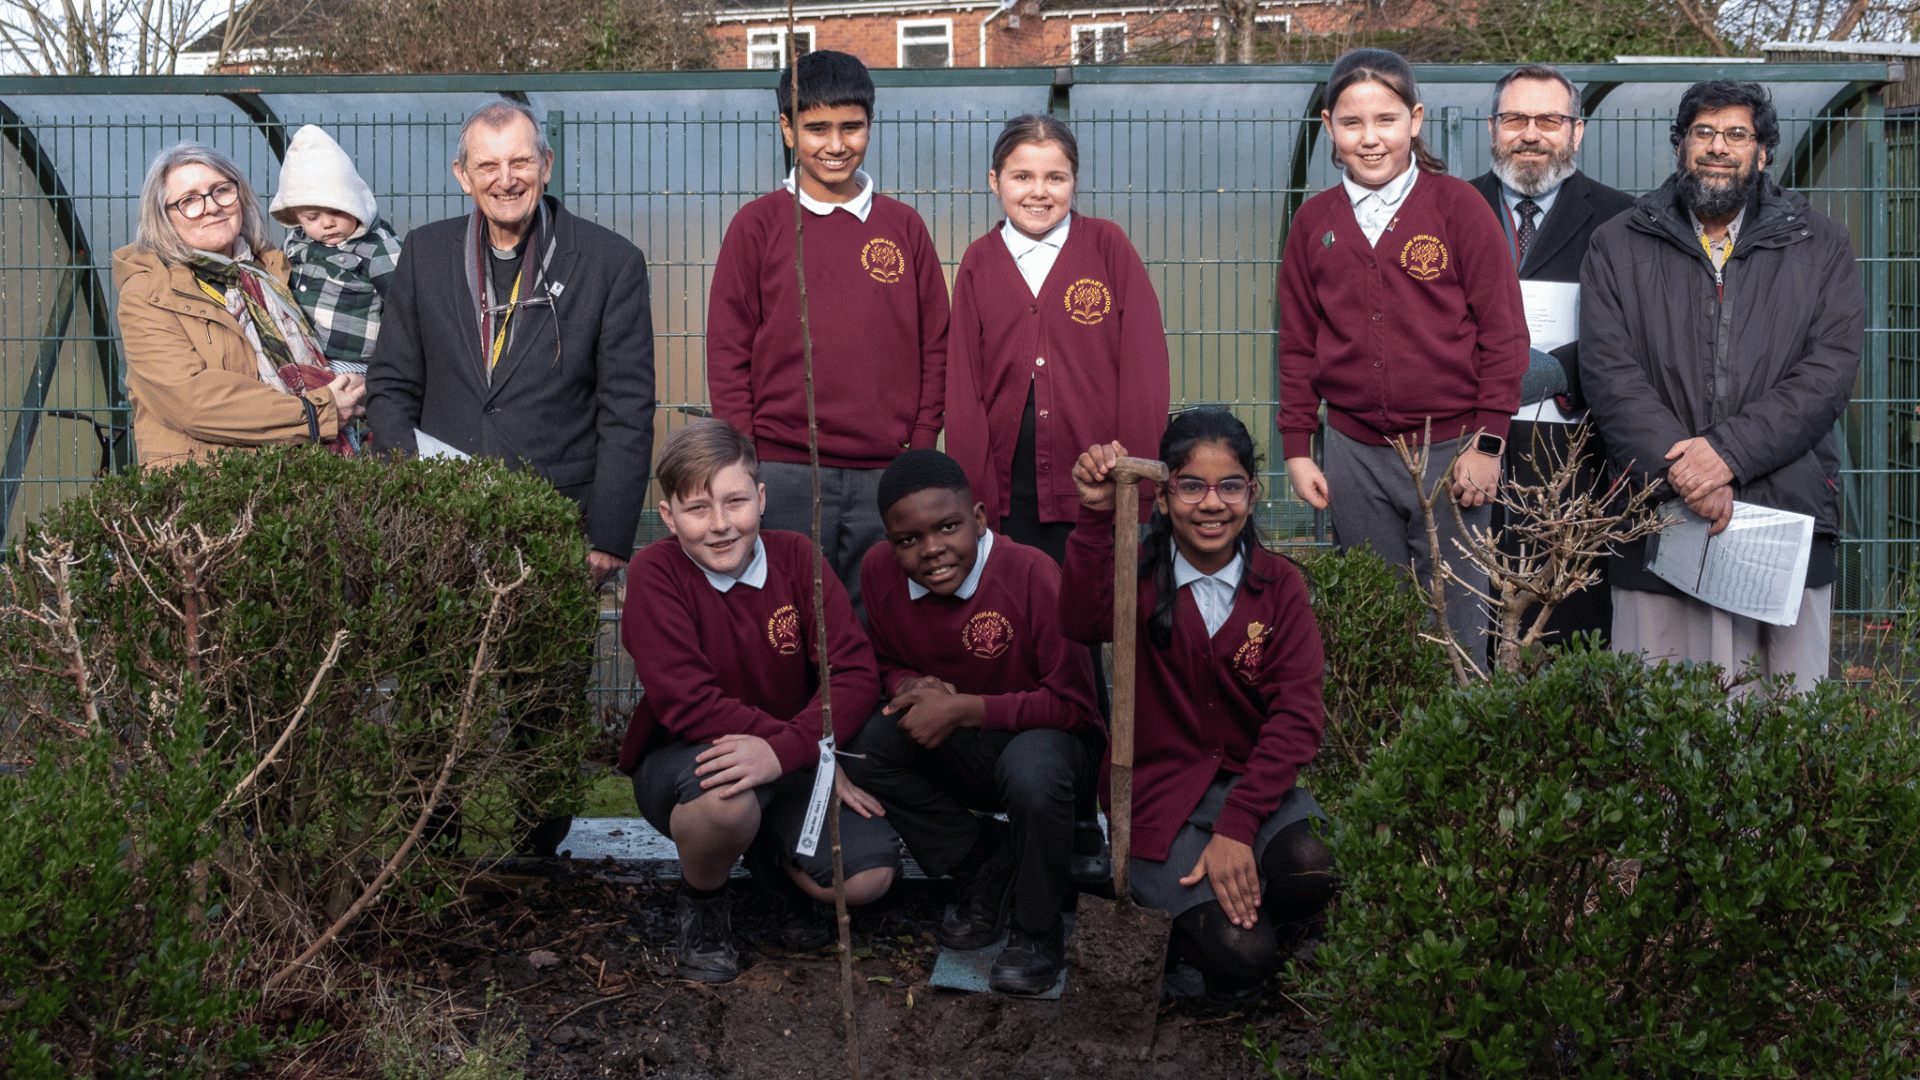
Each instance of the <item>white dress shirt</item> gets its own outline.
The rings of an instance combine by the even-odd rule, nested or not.
[[[1418,176],[1419,170],[1417,163],[1412,163],[1405,172],[1376,190],[1365,187],[1343,173],[1342,183],[1349,197],[1355,217],[1371,245],[1377,244],[1381,235],[1391,223],[1411,191]]]

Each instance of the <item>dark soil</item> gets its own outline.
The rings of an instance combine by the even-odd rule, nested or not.
[[[538,862],[497,880],[494,893],[466,906],[464,924],[381,941],[371,963],[408,969],[417,983],[449,991],[464,1013],[481,1016],[503,997],[514,1002],[529,1038],[527,1077],[802,1078],[847,1075],[838,963],[832,948],[804,955],[779,943],[789,904],[783,896],[736,878],[735,938],[745,951],[743,975],[728,985],[708,986],[673,978],[675,879],[661,879],[606,860],[598,865],[575,861]],[[939,951],[931,933],[953,893],[950,885],[908,878],[877,906],[853,913],[855,990],[863,1076],[875,1080],[1074,1078],[1239,1078],[1269,1075],[1242,1046],[1243,1031],[1251,1024],[1261,1045],[1278,1044],[1280,1067],[1294,1071],[1317,1043],[1313,1023],[1278,990],[1248,1012],[1214,1016],[1196,1005],[1166,1005],[1137,1050],[1118,1045],[1094,1025],[1075,1022],[1072,976],[1066,1002],[1042,1002],[932,989],[927,978]]]

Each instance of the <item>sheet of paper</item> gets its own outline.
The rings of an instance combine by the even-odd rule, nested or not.
[[[470,455],[416,428],[414,432],[417,445],[417,456],[421,458],[449,458],[459,460],[470,460]]]
[[[1711,523],[1676,500],[1662,506],[1660,513],[1672,523],[1649,542],[1648,568],[1686,594],[1727,611],[1776,625],[1789,626],[1797,622],[1809,562],[1815,521],[1810,516],[1737,502],[1727,528],[1719,536],[1707,536]]]
[[[1579,283],[1524,280],[1520,282],[1531,347],[1548,352],[1578,338]]]

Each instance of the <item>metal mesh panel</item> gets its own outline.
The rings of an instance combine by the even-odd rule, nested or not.
[[[1225,403],[1246,419],[1269,458],[1257,520],[1282,543],[1324,542],[1324,523],[1288,491],[1274,436],[1275,281],[1287,217],[1303,198],[1337,182],[1316,117],[1324,68],[1263,68],[1250,80],[1213,82],[1206,69],[1078,69],[1079,85],[1047,87],[1045,72],[902,72],[880,73],[879,115],[867,164],[882,190],[921,212],[950,275],[967,245],[1000,217],[986,182],[991,143],[1005,117],[1051,107],[1071,121],[1081,145],[1080,210],[1119,222],[1141,252],[1164,309],[1176,405]],[[86,417],[125,424],[124,393],[111,332],[110,250],[130,240],[135,197],[152,153],[181,138],[200,138],[234,154],[265,200],[278,182],[274,150],[300,123],[320,123],[349,151],[399,232],[468,209],[449,167],[460,118],[503,79],[386,79],[377,92],[362,83],[282,82],[261,93],[216,95],[188,79],[136,95],[0,93],[0,381],[0,430],[10,441],[1,488],[9,536],[38,511],[78,491],[103,465],[102,447]],[[1673,104],[1688,81],[1725,75],[1779,82],[1784,137],[1774,172],[1851,229],[1870,293],[1869,343],[1855,402],[1842,421],[1847,532],[1835,602],[1836,668],[1862,661],[1920,538],[1920,270],[1920,119],[1884,119],[1875,96],[1858,93],[1872,65],[1567,71],[1594,105],[1581,164],[1595,178],[1637,194],[1657,185],[1673,168],[1667,134]],[[520,77],[557,153],[553,187],[573,211],[632,238],[649,256],[658,355],[659,437],[705,411],[704,322],[713,262],[728,221],[743,203],[775,187],[787,167],[771,108],[771,72],[673,76]],[[1489,85],[1504,69],[1421,69],[1429,100],[1427,140],[1460,176],[1484,171]],[[610,632],[603,642],[599,692],[617,713],[636,689]],[[650,511],[639,540],[661,531]]]

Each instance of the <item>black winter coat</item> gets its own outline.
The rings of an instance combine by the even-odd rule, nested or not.
[[[1846,228],[1812,208],[1805,197],[1765,179],[1757,205],[1749,206],[1733,251],[1717,275],[1679,198],[1677,176],[1595,232],[1582,273],[1580,328],[1582,382],[1615,470],[1641,482],[1665,483],[1668,450],[1680,440],[1703,435],[1733,473],[1736,500],[1811,515],[1825,543],[1817,543],[1806,586],[1818,587],[1834,580],[1833,543],[1841,527],[1838,446],[1832,429],[1851,396],[1864,343],[1865,293]],[[1656,592],[1676,591],[1645,569],[1644,544],[1634,544],[1617,556],[1608,570],[1614,586]]]
[[[497,457],[540,474],[580,506],[591,547],[624,558],[631,553],[648,486],[655,402],[653,340],[647,265],[642,252],[620,235],[572,215],[547,196],[555,252],[527,292],[539,299],[515,312],[510,342],[489,380],[477,320],[477,306],[464,265],[469,214],[413,229],[402,251],[368,376],[368,417],[377,449],[414,454],[416,427],[470,454]]]

